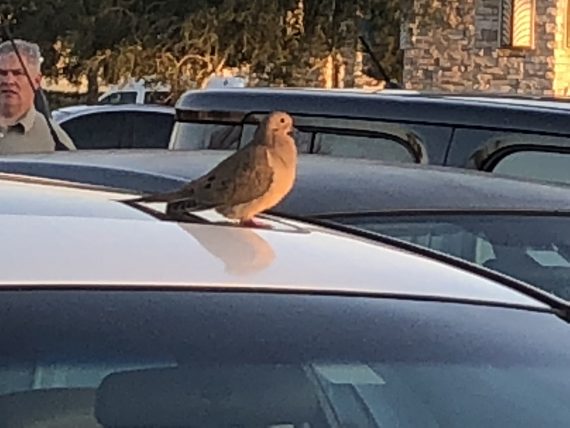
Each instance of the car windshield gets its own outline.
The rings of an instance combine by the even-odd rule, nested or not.
[[[566,299],[570,299],[570,217],[565,215],[485,214],[474,214],[461,213],[449,214],[433,212],[429,213],[419,212],[415,214],[399,214],[336,216],[332,220],[400,239],[464,259],[522,280]]]
[[[564,426],[570,417],[570,408],[566,405],[570,387],[570,351],[567,345],[570,335],[566,322],[549,313],[457,303],[408,301],[378,298],[191,291],[20,291],[0,291],[0,337],[3,351],[0,360],[0,409],[4,426],[156,427],[341,427],[553,427]]]

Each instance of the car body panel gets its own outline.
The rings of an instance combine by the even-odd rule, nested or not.
[[[141,112],[153,112],[175,114],[174,108],[166,106],[156,105],[134,104],[121,104],[119,105],[83,105],[64,107],[53,111],[54,119],[59,122],[70,120],[76,117],[84,115],[106,112],[128,112],[132,111]],[[56,116],[57,112],[66,114],[62,116],[60,121]]]
[[[506,99],[459,97],[425,93],[417,94],[389,92],[385,93],[380,92],[372,94],[366,92],[318,90],[308,91],[304,89],[286,88],[232,88],[231,90],[189,91],[180,97],[176,105],[177,112],[190,111],[212,111],[241,113],[266,112],[278,109],[295,114],[321,114],[325,116],[380,120],[464,127],[481,127],[568,135],[570,131],[570,124],[567,119],[570,112],[566,103],[560,101],[560,107],[552,107],[558,103],[526,99],[524,103],[514,100],[510,102]]]
[[[525,305],[542,309],[544,305],[518,291],[454,266],[393,247],[302,223],[270,217],[264,219],[271,229],[252,229],[228,225],[179,223],[161,220],[121,203],[130,196],[39,184],[21,183],[4,180],[0,182],[0,218],[2,266],[0,281],[1,286],[89,286],[110,287],[133,286],[158,287],[165,286],[208,287],[227,289],[244,286],[250,289],[388,295],[402,295],[411,298],[430,298],[488,302],[496,304]]]
[[[297,215],[313,215],[325,213],[423,209],[500,210],[546,210],[557,211],[570,210],[570,188],[536,181],[520,180],[485,173],[445,167],[390,164],[364,159],[345,159],[321,156],[300,155],[296,183],[291,193],[275,210]],[[107,151],[83,151],[25,155],[10,155],[0,159],[0,171],[36,175],[46,177],[82,181],[93,184],[122,187],[138,192],[149,192],[171,190],[179,187],[187,180],[194,179],[208,171],[233,152],[212,150],[177,152],[166,150],[113,150]],[[93,167],[111,168],[108,174]],[[137,177],[136,171],[151,174]]]

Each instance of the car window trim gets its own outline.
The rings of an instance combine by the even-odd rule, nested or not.
[[[425,163],[427,159],[427,151],[418,136],[414,135],[409,131],[405,133],[407,140],[396,134],[383,131],[356,129],[349,130],[342,128],[308,125],[310,126],[296,126],[294,128],[311,134],[311,140],[309,153],[314,154],[314,150],[315,146],[314,141],[317,133],[326,134],[376,138],[380,138],[391,141],[401,146],[409,153],[412,158],[412,163]],[[192,111],[176,110],[176,124],[208,124],[212,125],[240,127],[240,133],[237,150],[239,149],[241,141],[243,137],[243,130],[245,125],[256,125],[260,122],[255,119],[255,115],[268,115],[270,111],[230,112],[208,111]],[[310,118],[339,119],[338,117],[330,117],[325,114],[302,114],[290,113],[295,116]],[[381,126],[384,121],[352,118],[346,118],[346,120],[358,121],[359,120],[377,123]]]
[[[392,292],[352,290],[333,290],[324,288],[304,289],[281,288],[271,287],[239,285],[224,286],[208,285],[198,285],[191,283],[161,283],[145,284],[124,282],[120,284],[97,284],[90,283],[33,283],[13,284],[5,283],[0,285],[0,297],[3,292],[31,293],[36,292],[102,292],[106,293],[121,292],[144,292],[151,293],[174,292],[223,294],[228,293],[232,294],[236,293],[266,295],[305,296],[321,296],[377,299],[414,302],[424,302],[444,304],[453,304],[529,311],[530,312],[551,314],[559,317],[570,323],[570,318],[566,319],[562,311],[544,302],[544,306],[485,299],[476,297],[472,298],[431,295],[414,295],[404,292]],[[494,280],[504,286],[501,280]],[[507,280],[514,281],[511,277],[506,277]],[[530,287],[523,282],[522,287]],[[529,295],[526,290],[523,294]],[[492,275],[495,271],[489,271]],[[498,272],[496,276],[502,276]]]
[[[309,154],[315,154],[315,141],[318,135],[337,135],[351,137],[376,138],[386,140],[394,143],[404,148],[411,157],[412,163],[420,163],[421,159],[421,154],[416,153],[413,148],[411,143],[400,138],[394,135],[379,131],[360,130],[360,129],[349,130],[341,128],[314,126],[295,126],[295,128],[302,132],[309,133],[311,136],[310,149]],[[243,133],[243,125],[240,134],[240,143]]]
[[[408,209],[391,209],[364,211],[346,211],[330,212],[319,214],[314,214],[309,217],[319,219],[329,219],[339,217],[351,218],[366,217],[387,217],[404,215],[409,216],[446,215],[518,215],[529,216],[552,217],[570,217],[570,208],[566,209],[543,209],[511,208],[507,209],[503,208],[479,208],[459,209],[437,208],[419,209],[412,208]],[[283,213],[275,213],[279,216]]]

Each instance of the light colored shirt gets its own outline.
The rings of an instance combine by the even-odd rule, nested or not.
[[[2,127],[0,124],[0,155],[7,154],[36,153],[55,152],[56,145],[51,133],[45,116],[32,107],[18,122],[8,127]],[[66,146],[69,150],[77,150],[69,135],[55,122],[52,119],[50,122],[61,143]]]

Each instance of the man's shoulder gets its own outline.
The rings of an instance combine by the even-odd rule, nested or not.
[[[76,148],[73,142],[66,132],[54,121],[37,110],[32,106],[18,123],[24,128],[23,139],[27,140],[28,144],[38,148],[42,151],[49,150],[60,150],[62,149],[75,150]],[[56,143],[57,138],[63,147]]]
[[[21,122],[26,127],[28,131],[40,131],[38,130],[44,131],[48,129],[47,119],[44,115],[40,113],[32,107],[26,115]]]

